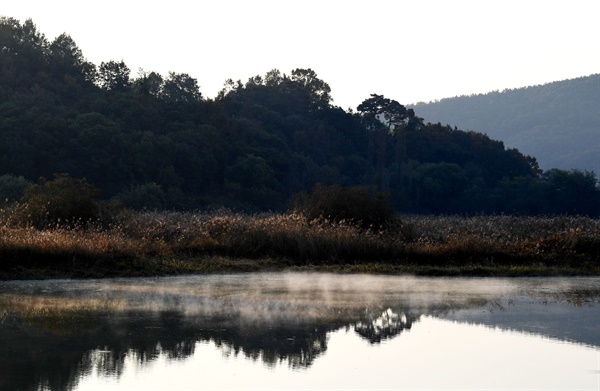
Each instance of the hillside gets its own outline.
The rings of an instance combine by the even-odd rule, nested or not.
[[[10,18],[0,18],[0,204],[18,199],[17,193],[32,183],[59,174],[84,179],[101,191],[103,198],[114,200],[136,209],[189,209],[226,207],[252,211],[285,210],[294,197],[315,187],[317,183],[367,188],[371,194],[385,191],[398,211],[424,213],[567,213],[600,214],[600,208],[596,178],[581,172],[553,171],[541,173],[535,159],[477,132],[425,122],[399,102],[372,93],[353,113],[332,105],[330,86],[311,69],[293,69],[289,75],[274,69],[244,82],[228,80],[216,99],[205,99],[197,80],[184,73],[171,72],[166,76],[146,71],[134,77],[124,61],[106,61],[98,65],[88,62],[74,40],[65,33],[49,42],[30,20],[23,23]]]
[[[438,122],[485,133],[491,138],[503,141],[507,147],[516,148],[524,154],[535,156],[542,169],[547,170],[553,168],[590,170],[600,174],[600,73],[588,76],[550,83],[544,85],[450,98],[428,103],[419,103],[411,106],[419,116],[430,122]]]

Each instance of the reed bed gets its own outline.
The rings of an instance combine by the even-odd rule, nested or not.
[[[529,266],[535,266],[536,273],[554,268],[556,274],[568,269],[568,274],[600,274],[600,219],[575,216],[533,217],[499,216],[399,216],[383,227],[366,229],[347,221],[332,223],[322,218],[310,220],[296,213],[248,215],[222,210],[213,212],[155,212],[127,213],[108,226],[90,225],[69,228],[57,226],[38,229],[13,225],[9,219],[0,219],[0,278],[12,278],[34,268],[41,277],[63,275],[70,270],[75,272],[66,276],[142,275],[237,270],[256,270],[262,268],[316,267],[338,269],[341,264],[349,271],[416,272],[428,270],[435,274],[461,274],[461,270],[471,270],[472,274],[494,274],[493,269],[532,270]]]
[[[600,219],[577,216],[560,216],[542,217],[502,216],[483,216],[467,217],[451,216],[429,217],[407,217],[403,219],[403,234],[406,240],[416,244],[421,250],[436,253],[449,253],[456,252],[476,255],[488,253],[504,254],[525,260],[566,261],[570,259],[583,257],[588,260],[598,262],[600,258]]]

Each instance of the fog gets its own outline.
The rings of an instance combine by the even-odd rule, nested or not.
[[[563,301],[577,301],[576,291],[596,289],[597,279],[564,279],[450,278],[430,278],[364,275],[344,275],[320,273],[257,273],[246,274],[103,280],[67,280],[8,282],[0,284],[0,299],[6,301],[18,293],[22,310],[29,312],[58,307],[64,310],[77,310],[136,311],[153,312],[176,311],[187,316],[226,316],[244,323],[267,322],[280,322],[331,321],[340,318],[361,316],[367,313],[380,314],[389,308],[418,313],[431,313],[496,303],[510,295],[512,301],[521,297],[534,297],[541,301],[561,295]],[[30,300],[22,301],[23,296],[31,296]]]
[[[91,389],[99,389],[95,382],[113,378],[117,385],[139,370],[147,376],[175,368],[170,362],[197,361],[214,348],[220,359],[210,356],[206,364],[217,371],[204,372],[203,378],[221,384],[223,373],[230,374],[232,365],[242,356],[254,375],[263,365],[274,371],[286,367],[293,369],[285,375],[294,376],[295,370],[312,368],[318,373],[325,364],[327,373],[364,362],[366,354],[374,360],[374,368],[391,367],[384,374],[387,384],[396,384],[398,367],[393,363],[400,351],[416,365],[406,373],[428,372],[432,357],[485,346],[491,358],[502,349],[510,351],[509,359],[499,363],[499,367],[524,368],[533,356],[549,365],[565,355],[562,351],[553,356],[537,355],[538,347],[524,348],[523,341],[550,341],[546,347],[554,347],[557,340],[577,349],[577,370],[590,365],[589,352],[596,352],[600,344],[597,321],[600,315],[600,278],[425,278],[402,276],[346,275],[319,273],[255,273],[173,277],[94,280],[0,281],[0,385],[0,390],[33,389],[72,390],[84,379],[90,380]],[[459,356],[465,366],[456,367],[457,379],[464,379],[464,369],[481,361],[477,351]],[[560,380],[569,382],[574,378],[585,381],[588,377],[567,373],[561,367],[551,372]],[[483,327],[488,330],[482,340],[472,339],[472,333],[480,333]],[[522,350],[523,359],[515,361],[512,349]],[[399,347],[388,354],[383,352],[393,344]],[[190,379],[197,379],[197,363],[194,368]],[[145,389],[162,389],[153,383]],[[504,337],[515,338],[516,342],[505,342]],[[485,383],[489,377],[483,376],[476,380]],[[539,380],[539,374],[529,374],[532,379]],[[508,334],[493,334],[500,329]],[[327,359],[331,353],[334,365]],[[124,383],[120,389],[131,389]]]

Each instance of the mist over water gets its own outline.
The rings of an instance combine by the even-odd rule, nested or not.
[[[294,325],[339,322],[349,325],[375,319],[388,312],[400,317],[409,315],[416,321],[422,314],[483,323],[493,313],[505,313],[510,306],[512,317],[524,303],[565,306],[577,306],[598,302],[600,297],[600,283],[598,278],[518,278],[424,278],[405,276],[345,275],[321,273],[256,273],[246,274],[99,280],[70,280],[7,282],[0,284],[0,303],[19,303],[12,309],[34,315],[46,311],[76,312],[81,311],[103,312],[116,315],[135,312],[154,317],[166,313],[175,313],[185,318],[219,319],[221,323],[237,323],[245,327],[271,325]],[[600,345],[600,333],[598,333],[595,344]]]
[[[600,333],[597,326],[600,315],[600,278],[424,278],[404,276],[346,275],[320,273],[256,273],[243,274],[97,280],[12,281],[0,283],[0,373],[12,373],[0,379],[0,389],[31,389],[32,384],[47,384],[50,390],[72,390],[90,372],[119,379],[132,368],[131,357],[143,371],[158,370],[150,362],[177,360],[197,360],[211,345],[221,353],[223,364],[237,362],[237,357],[275,369],[281,366],[313,372],[337,353],[335,341],[342,339],[347,349],[359,349],[348,358],[373,353],[362,349],[382,349],[390,344],[406,343],[427,330],[429,337],[421,341],[418,350],[431,349],[432,333],[441,336],[446,328],[484,327],[552,341],[561,341],[600,353]],[[470,338],[468,333],[458,337],[468,347]],[[31,361],[14,360],[15,354]]]
[[[318,273],[258,273],[252,274],[154,278],[99,280],[89,280],[9,282],[0,285],[0,293],[18,294],[41,298],[60,298],[65,301],[72,300],[81,305],[99,303],[115,309],[155,311],[179,310],[187,314],[209,314],[227,309],[244,315],[250,318],[266,318],[284,316],[293,309],[308,309],[324,313],[329,308],[363,309],[401,302],[417,309],[426,308],[443,303],[447,304],[458,304],[474,298],[489,299],[511,294],[548,295],[554,292],[559,293],[596,284],[595,280],[578,279],[578,281],[554,279],[550,282],[521,279],[497,279],[429,278],[359,275],[342,275]]]

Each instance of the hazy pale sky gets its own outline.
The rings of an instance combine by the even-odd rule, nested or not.
[[[372,93],[382,94],[405,105],[459,95],[521,87],[600,73],[600,0],[378,0],[360,1],[306,0],[302,1],[272,0],[178,0],[162,1],[104,0],[100,1],[34,0],[1,0],[0,15],[12,17],[22,21],[30,18],[50,41],[65,31],[73,38],[88,60],[98,65],[103,61],[124,60],[136,78],[139,67],[166,75],[170,71],[187,73],[197,79],[204,97],[214,97],[228,78],[246,80],[250,77],[276,68],[288,75],[294,68],[311,68],[331,86],[334,103],[344,108],[354,108]]]

